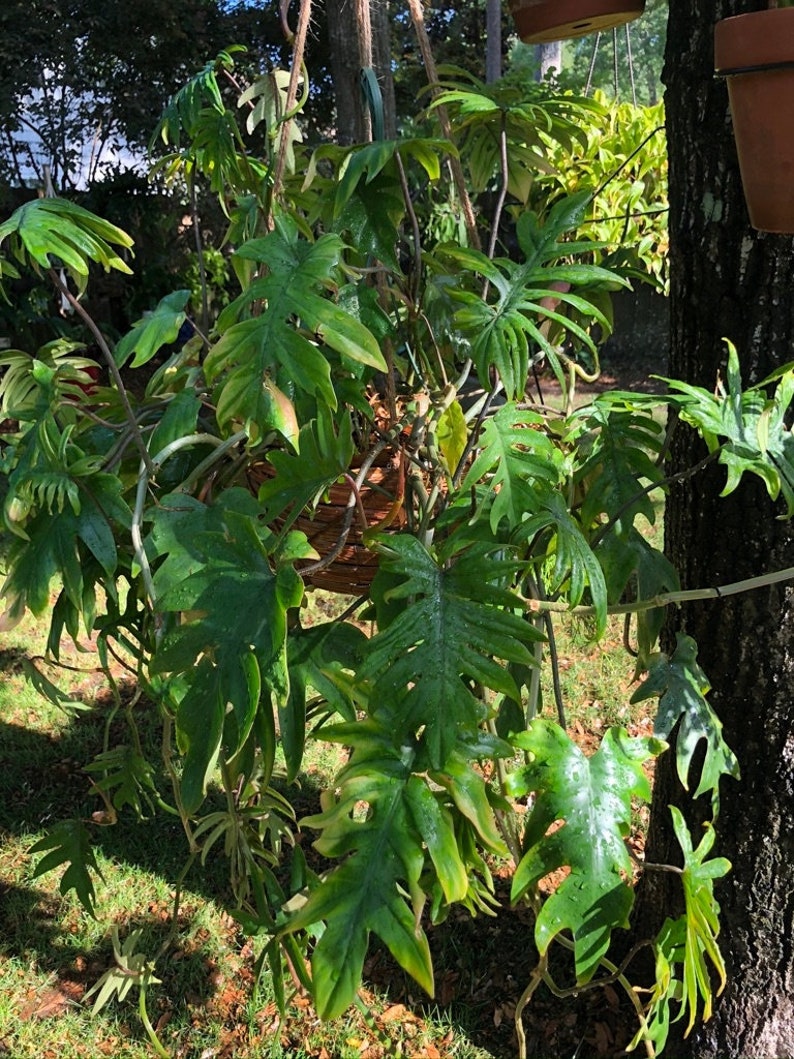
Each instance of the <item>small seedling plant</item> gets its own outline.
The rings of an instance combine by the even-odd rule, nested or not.
[[[106,827],[121,813],[170,812],[183,823],[187,871],[222,852],[229,865],[230,904],[242,928],[257,938],[281,1005],[289,988],[306,989],[322,1019],[333,1019],[355,1003],[372,934],[431,996],[435,981],[426,931],[459,904],[477,916],[494,910],[494,863],[512,866],[512,899],[532,907],[537,963],[516,1012],[520,1054],[525,1054],[521,1015],[539,983],[563,994],[548,968],[552,949],[566,950],[576,991],[618,981],[636,1006],[639,1044],[652,1056],[663,1050],[670,1020],[706,1017],[725,978],[714,884],[730,867],[712,852],[721,783],[738,775],[689,637],[662,655],[657,644],[666,604],[683,599],[675,569],[638,527],[657,516],[651,493],[667,489],[664,461],[672,429],[696,429],[727,473],[726,493],[746,474],[758,475],[789,517],[794,509],[794,463],[787,414],[794,390],[792,369],[743,391],[737,353],[729,347],[725,377],[712,392],[671,380],[667,397],[610,392],[577,410],[544,402],[540,369],[555,376],[567,397],[599,357],[592,328],[609,328],[609,295],[630,280],[605,262],[606,247],[579,234],[595,189],[581,189],[532,212],[509,192],[515,169],[557,142],[573,148],[598,104],[552,93],[548,86],[438,84],[425,113],[428,135],[304,151],[296,121],[302,104],[296,72],[241,84],[231,50],[209,63],[171,102],[157,133],[167,151],[157,168],[177,186],[206,182],[230,218],[224,248],[238,288],[214,321],[174,290],[116,342],[109,341],[90,311],[90,277],[96,269],[131,271],[132,241],[117,227],[62,197],[33,199],[0,225],[0,278],[30,272],[46,276],[87,328],[89,342],[54,340],[35,352],[11,349],[2,356],[4,527],[11,540],[2,592],[6,622],[52,609],[48,650],[56,660],[62,635],[92,634],[104,666],[125,658],[161,727],[163,769],[144,755],[132,709],[85,770]],[[635,737],[614,726],[588,757],[565,730],[565,703],[540,700],[539,669],[556,665],[552,619],[561,610],[587,614],[601,636],[610,611],[631,615],[637,681],[633,701],[657,700],[653,735]],[[674,754],[683,786],[711,804],[711,821],[696,842],[672,809],[681,862],[669,867],[635,862],[627,847],[633,803],[652,799],[647,766],[660,753]],[[633,989],[631,963],[611,960],[613,935],[628,926],[638,872],[673,870],[681,882],[684,911],[652,938],[657,982],[645,995]],[[373,582],[338,619],[304,626],[301,609],[314,578],[331,567],[355,532],[377,563]],[[62,820],[35,848],[38,874],[65,865],[61,885],[97,913],[91,819]],[[343,745],[347,755],[318,812],[297,822],[290,795],[309,739]],[[116,967],[96,987],[97,1004],[137,986],[147,1033],[163,1052],[146,1013],[146,991],[155,985],[156,958],[115,937]],[[321,554],[311,543],[311,524],[340,483],[348,500],[334,545]],[[369,472],[385,457],[393,472],[386,511],[373,520],[363,505]],[[495,216],[478,215],[467,190],[484,181],[497,190]],[[312,870],[294,839],[296,827],[311,832],[327,867]],[[439,224],[439,202],[459,212],[458,225]],[[193,337],[174,345],[187,320]],[[255,132],[266,154],[246,147]],[[285,774],[274,782],[278,750]]]

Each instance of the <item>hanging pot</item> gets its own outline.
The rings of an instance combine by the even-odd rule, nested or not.
[[[520,39],[525,43],[543,43],[572,38],[611,28],[630,21],[640,16],[644,10],[645,0],[510,0],[510,8]]]
[[[739,15],[717,22],[715,29],[715,68],[718,75],[726,78],[742,182],[751,223],[754,228],[775,233],[794,233],[794,8],[779,8]]]

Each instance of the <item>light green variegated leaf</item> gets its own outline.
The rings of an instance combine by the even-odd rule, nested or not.
[[[782,494],[789,518],[794,512],[794,436],[788,426],[788,413],[794,394],[794,371],[789,367],[757,386],[743,392],[738,355],[734,347],[728,342],[727,389],[721,385],[716,393],[675,380],[665,380],[676,394],[669,399],[679,410],[682,418],[700,432],[710,451],[719,453],[719,460],[728,470],[723,496],[733,492],[747,472],[761,478],[771,499],[775,500]],[[771,398],[767,397],[764,388],[777,380],[777,386]]]
[[[530,754],[530,763],[508,776],[508,793],[515,797],[535,794],[535,802],[527,821],[523,845],[526,851],[515,873],[512,890],[513,900],[535,887],[545,877],[563,867],[571,870],[544,903],[536,921],[535,936],[539,952],[544,955],[555,936],[569,929],[574,939],[577,982],[590,981],[609,945],[613,929],[627,926],[634,893],[628,882],[633,868],[625,842],[630,830],[632,796],[650,800],[650,786],[642,765],[666,746],[653,738],[630,738],[623,729],[609,729],[596,753],[588,758],[556,723],[537,718],[527,731],[513,737],[514,745]]]
[[[715,972],[718,980],[717,995],[724,989],[727,980],[726,967],[716,940],[720,932],[719,915],[720,909],[714,895],[714,882],[731,871],[730,862],[721,857],[706,859],[715,841],[715,831],[709,825],[696,850],[682,814],[676,807],[670,806],[673,827],[685,859],[681,877],[685,910],[677,920],[666,919],[656,939],[656,981],[645,1016],[648,1034],[660,1055],[665,1045],[671,1021],[687,1017],[686,1035],[692,1030],[702,1002],[702,1020],[711,1018],[714,992],[711,975]],[[641,1030],[627,1050],[634,1049],[643,1036]]]
[[[131,270],[113,247],[120,247],[128,252],[134,241],[122,230],[74,203],[58,197],[34,199],[20,207],[0,227],[0,243],[9,238],[11,250],[18,260],[29,262],[45,270],[61,264],[67,268],[81,289],[85,286],[90,261],[100,264],[107,270],[111,268],[131,275]]]

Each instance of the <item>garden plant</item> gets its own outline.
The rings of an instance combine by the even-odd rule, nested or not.
[[[127,730],[85,766],[105,827],[121,813],[173,813],[186,833],[185,874],[224,852],[234,916],[257,941],[282,1003],[287,989],[306,989],[322,1019],[335,1018],[355,1002],[373,933],[430,995],[434,976],[424,925],[441,922],[456,904],[485,916],[494,908],[493,865],[512,864],[512,899],[532,908],[537,962],[515,1015],[522,1055],[521,1014],[540,983],[561,994],[619,982],[637,1009],[636,1045],[660,1054],[672,1019],[707,1018],[724,975],[714,883],[730,868],[713,850],[721,784],[738,775],[739,762],[723,740],[693,642],[683,635],[666,655],[657,647],[667,603],[742,588],[711,585],[681,593],[675,570],[640,528],[656,517],[651,492],[666,489],[665,460],[673,430],[697,430],[726,472],[726,493],[746,474],[759,475],[786,517],[794,511],[794,460],[786,417],[794,391],[794,369],[743,392],[736,351],[712,391],[671,381],[666,397],[608,391],[576,410],[576,380],[598,372],[597,334],[609,332],[611,294],[640,274],[617,250],[580,233],[597,187],[541,195],[556,152],[583,147],[601,104],[535,86],[440,79],[426,100],[421,136],[378,139],[377,92],[371,89],[374,140],[354,147],[303,148],[297,122],[310,100],[301,62],[299,26],[293,70],[246,85],[236,80],[233,49],[207,64],[171,102],[157,131],[168,152],[157,166],[177,187],[206,181],[229,217],[222,248],[239,288],[214,321],[183,290],[171,292],[114,344],[83,305],[93,271],[134,268],[132,241],[117,227],[61,197],[33,199],[0,225],[0,275],[7,288],[22,271],[46,275],[92,336],[89,345],[58,339],[35,351],[8,350],[2,358],[4,528],[10,539],[2,594],[6,627],[28,611],[43,616],[57,591],[48,645],[56,659],[62,634],[94,636],[103,663],[124,659],[159,719],[168,789],[143,751],[133,710],[121,710]],[[566,729],[565,703],[540,701],[539,671],[556,665],[553,620],[560,610],[587,614],[600,635],[610,612],[626,614],[637,684],[633,700],[659,699],[652,737],[610,727],[593,756],[584,755]],[[678,809],[672,810],[682,856],[675,866],[636,862],[626,846],[633,806],[652,797],[647,765],[660,753],[673,754],[684,785],[709,806],[704,832],[691,836]],[[36,849],[39,874],[61,866],[89,915],[97,908],[91,819],[60,820]],[[629,921],[637,876],[652,870],[679,876],[683,911],[617,961],[611,947]],[[288,793],[310,738],[343,745],[348,756],[316,815],[297,821]],[[96,986],[100,1003],[137,987],[144,1001],[158,968],[130,939],[117,941],[118,964]],[[352,603],[336,620],[304,627],[301,610],[312,585],[343,576],[353,568]],[[657,980],[645,993],[634,988],[633,958],[646,945],[652,947]],[[297,827],[311,832],[326,867],[311,867],[294,837]],[[549,958],[564,949],[573,987],[554,982]],[[286,785],[273,783],[278,747],[285,763]],[[550,377],[563,391],[562,405],[546,401]],[[332,498],[342,506],[315,536]]]

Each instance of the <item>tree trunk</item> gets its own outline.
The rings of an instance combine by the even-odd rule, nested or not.
[[[562,71],[562,41],[557,41],[536,45],[536,52],[537,65],[536,79],[540,82],[544,81],[554,68],[559,75]]]
[[[502,6],[500,0],[486,0],[486,64],[485,79],[487,83],[492,83],[500,78],[502,73]]]
[[[325,0],[328,39],[331,57],[331,71],[336,101],[336,122],[337,142],[346,145],[363,142],[369,138],[369,121],[362,94],[360,82],[361,64],[355,2],[351,0]],[[383,97],[385,136],[392,139],[396,134],[395,98],[391,64],[391,35],[387,0],[377,0],[370,5],[373,65]]]
[[[711,702],[723,722],[725,738],[740,760],[742,780],[724,779],[715,853],[730,858],[734,871],[715,888],[723,910],[720,945],[727,964],[728,984],[711,1020],[681,1042],[682,1023],[673,1026],[666,1053],[674,1057],[771,1059],[794,1054],[794,731],[794,589],[787,583],[729,599],[687,606],[672,615],[668,635],[682,628],[700,643],[699,661],[712,682]],[[712,388],[726,366],[724,336],[736,344],[746,386],[791,359],[794,328],[791,237],[761,235],[750,228],[742,194],[724,83],[713,77],[713,25],[718,19],[765,6],[764,0],[671,0],[665,75],[670,166],[671,292],[671,375]],[[794,538],[790,524],[775,520],[783,505],[771,503],[762,487],[751,481],[726,500],[718,497],[725,480],[725,470],[712,466],[708,472],[671,489],[666,514],[668,552],[679,570],[683,588],[719,585],[793,564]],[[672,753],[659,760],[647,855],[649,861],[681,863],[669,827],[668,803],[686,804],[675,775]],[[670,875],[647,874],[639,898],[637,919],[645,935],[671,908]],[[703,454],[698,442],[681,427],[673,445],[673,471],[691,465]],[[697,814],[690,808],[687,814],[692,827]]]

